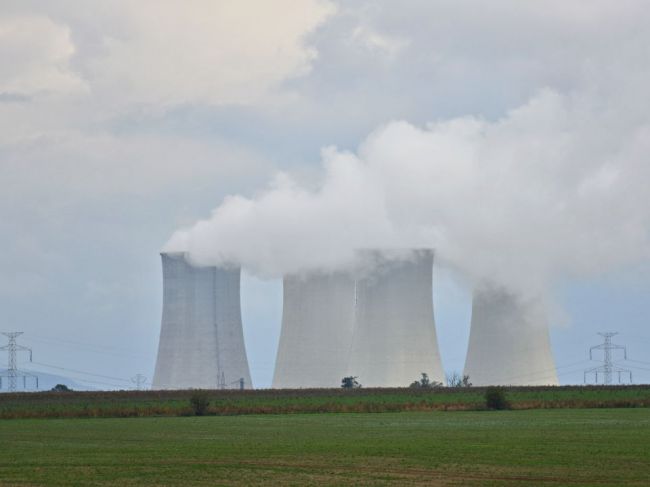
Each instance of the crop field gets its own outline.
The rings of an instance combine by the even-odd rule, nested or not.
[[[383,412],[457,410],[476,410],[484,408],[484,388],[404,389],[377,389],[251,390],[247,391],[227,390],[206,391],[210,402],[207,415],[347,412]],[[84,392],[0,394],[0,419],[33,418],[96,417],[184,416],[193,414],[188,401],[193,391],[115,391],[111,392]],[[563,387],[512,387],[505,390],[513,409],[561,408],[650,407],[650,386],[588,387],[567,386]]]
[[[389,485],[649,485],[650,476],[650,408],[616,409],[555,409],[504,411],[413,412],[374,414],[315,414],[77,419],[0,420],[0,444],[4,447],[0,465],[0,485]]]

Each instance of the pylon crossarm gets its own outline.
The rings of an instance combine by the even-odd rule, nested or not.
[[[598,366],[585,370],[586,375],[588,373],[592,373],[604,371],[604,367],[602,366]]]
[[[26,347],[18,345],[16,345],[15,348],[16,351],[24,351],[29,352],[29,357],[30,355],[29,361],[32,362],[32,352],[31,348]]]
[[[632,372],[628,369],[626,369],[618,367],[613,367],[612,370],[614,372],[623,372],[627,373]]]
[[[19,370],[17,372],[18,375],[22,376],[35,377],[39,377],[35,374],[30,372]]]

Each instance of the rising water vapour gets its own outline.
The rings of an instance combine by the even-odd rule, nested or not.
[[[494,122],[471,116],[431,123],[421,128],[404,121],[394,121],[373,131],[353,153],[330,147],[322,151],[322,179],[316,189],[306,188],[288,174],[279,174],[266,189],[253,197],[229,196],[208,218],[174,234],[164,249],[187,251],[194,262],[203,265],[238,263],[253,274],[269,278],[300,271],[338,269],[353,262],[356,248],[430,247],[436,249],[436,256],[463,271],[472,280],[488,279],[511,289],[543,292],[555,278],[595,274],[650,258],[650,208],[648,192],[650,177],[650,128],[642,111],[629,109],[629,102],[640,94],[620,88],[612,92],[563,94],[546,89]]]

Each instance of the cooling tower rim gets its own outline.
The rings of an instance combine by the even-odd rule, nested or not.
[[[163,251],[158,254],[162,257],[184,257],[188,255],[188,252],[184,251]]]
[[[177,260],[181,260],[190,267],[197,269],[213,269],[225,271],[241,271],[241,267],[239,264],[231,263],[225,263],[221,265],[207,264],[209,265],[201,265],[194,262],[189,258],[190,253],[186,251],[169,251],[167,252],[160,252],[161,259],[167,258]]]

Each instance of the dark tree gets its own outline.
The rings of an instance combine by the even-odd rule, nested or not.
[[[190,404],[195,415],[199,416],[203,416],[207,411],[209,405],[208,392],[201,390],[195,390],[190,397]]]
[[[441,387],[442,383],[435,381],[431,382],[427,374],[422,371],[420,379],[413,382],[408,386],[411,388],[434,388]]]
[[[344,377],[341,382],[341,387],[347,389],[360,388],[361,384],[357,381],[357,377],[355,376],[347,376],[349,377]]]
[[[510,407],[506,397],[505,390],[499,387],[490,387],[486,389],[485,396],[485,404],[488,409],[496,410],[500,410],[509,409]]]
[[[69,388],[69,387],[63,384],[56,384],[51,390],[51,391],[58,392],[69,392],[73,390]]]

